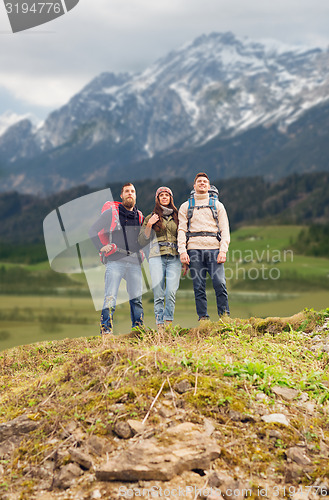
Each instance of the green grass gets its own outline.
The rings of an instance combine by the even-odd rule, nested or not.
[[[226,266],[226,272],[231,289],[275,290],[284,291],[308,291],[329,290],[329,260],[324,258],[316,258],[296,254],[289,248],[301,230],[301,226],[251,226],[242,228],[232,233],[232,238]]]
[[[274,487],[286,485],[287,457],[284,450],[306,443],[305,451],[312,461],[312,467],[288,483],[296,485],[313,485],[318,477],[325,483],[329,475],[328,461],[320,446],[329,442],[328,416],[329,400],[328,354],[315,346],[314,334],[325,341],[329,331],[323,326],[329,317],[329,309],[319,312],[307,311],[294,318],[274,320],[270,323],[253,319],[244,320],[225,317],[216,322],[205,321],[195,329],[169,328],[162,334],[146,329],[141,330],[138,337],[101,339],[94,337],[40,343],[11,349],[0,354],[0,423],[7,422],[23,413],[37,423],[37,429],[27,434],[5,464],[0,487],[0,496],[5,495],[7,486],[21,498],[29,498],[26,479],[31,490],[41,481],[39,477],[25,474],[30,464],[38,468],[59,449],[61,453],[55,464],[56,471],[71,460],[69,454],[72,443],[63,432],[68,424],[74,423],[82,451],[90,434],[98,436],[110,443],[110,457],[116,457],[129,443],[114,438],[114,423],[130,419],[147,420],[147,425],[161,444],[162,428],[183,421],[202,426],[208,417],[216,432],[212,436],[223,451],[212,465],[212,471],[231,471],[238,467],[240,481],[250,480],[253,488],[252,499],[257,500],[257,488],[266,478]],[[65,494],[67,498],[90,496],[91,473],[86,473]],[[289,419],[289,425],[265,423],[260,416],[267,413],[285,413]],[[297,391],[294,401],[287,401],[275,395],[277,386],[288,387]],[[183,394],[175,393],[175,385],[182,380],[189,381],[191,389]],[[171,410],[174,418],[164,420],[159,411],[162,405]],[[107,483],[107,498],[113,498],[119,484]],[[92,490],[105,486],[92,478]],[[177,479],[181,485],[190,480],[182,475]],[[307,399],[312,411],[301,401]],[[100,461],[107,460],[105,453]]]
[[[278,316],[289,316],[306,308],[323,309],[329,304],[329,260],[325,259],[292,254],[289,250],[289,246],[301,230],[301,226],[249,226],[233,232],[226,270],[228,287],[231,316],[235,318]],[[0,269],[4,269],[0,287],[2,291],[0,309],[0,350],[16,345],[25,344],[38,341],[78,337],[98,334],[99,312],[94,309],[84,274],[63,275],[50,270],[48,262],[29,265],[20,265],[9,263],[0,263]],[[191,279],[186,278],[181,280],[176,302],[175,323],[189,328],[197,326],[197,320]],[[115,333],[127,333],[131,329],[129,304],[118,305],[115,315]],[[151,292],[143,296],[143,302],[146,324],[150,327],[154,327],[153,296]],[[215,298],[211,281],[207,280],[209,315],[214,321],[217,317]],[[279,279],[262,279],[262,265],[268,274],[275,268],[275,278],[279,272]],[[253,279],[258,272],[258,279]]]

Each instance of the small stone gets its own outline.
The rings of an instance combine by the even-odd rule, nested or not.
[[[211,436],[215,430],[215,428],[212,422],[208,419],[204,419],[204,424],[205,432],[206,436]]]
[[[64,439],[68,437],[76,430],[78,426],[77,426],[76,422],[72,421],[65,426],[62,433],[61,434],[61,438]]]
[[[232,421],[245,423],[247,422],[251,422],[255,421],[254,417],[250,415],[245,414],[240,412],[231,410],[229,413],[229,416]]]
[[[162,403],[163,406],[171,408],[173,407],[173,403],[172,400],[163,400]]]
[[[305,392],[304,392],[299,396],[299,400],[303,403],[307,402],[309,399],[309,395]]]
[[[282,439],[282,435],[279,431],[272,429],[271,429],[268,434],[270,438],[281,439]]]
[[[119,421],[115,423],[113,430],[118,437],[124,439],[128,439],[132,437],[133,436],[133,432],[130,426],[127,422]]]
[[[83,429],[77,428],[75,432],[71,435],[71,441],[73,441],[75,443],[79,444],[85,439],[86,435],[82,430]]]
[[[277,395],[288,401],[292,401],[294,399],[298,396],[298,391],[294,389],[289,388],[287,387],[275,386],[271,388],[272,392],[273,392]]]
[[[22,415],[6,423],[0,424],[0,443],[12,437],[15,437],[19,435],[26,434],[36,429],[39,425],[39,423],[35,421],[30,419],[27,415]]]
[[[72,460],[77,463],[83,468],[88,470],[92,467],[93,463],[91,457],[87,454],[75,448],[70,448],[69,451]]]
[[[51,472],[48,468],[44,467],[35,467],[29,466],[24,469],[24,474],[28,474],[33,477],[35,477],[41,479],[47,479],[51,476]]]
[[[329,446],[324,443],[324,441],[320,441],[320,451],[323,456],[328,457],[329,457]]]
[[[79,466],[73,463],[70,463],[62,468],[57,478],[55,479],[54,486],[60,489],[66,489],[70,487],[75,479],[83,474],[82,471]]]
[[[167,429],[166,434],[179,437],[182,436],[186,436],[198,430],[198,426],[197,425],[190,422],[185,422],[180,424],[172,426]]]
[[[102,494],[101,494],[100,490],[97,489],[95,490],[91,493],[91,497],[90,495],[91,500],[97,500],[103,498]]]
[[[306,403],[304,407],[307,413],[312,414],[314,413],[315,409],[315,403],[313,403],[310,401]]]
[[[220,471],[215,471],[209,476],[208,485],[211,488],[216,492],[221,492],[221,498],[227,500],[231,499],[242,500],[244,499],[244,493],[248,492],[247,493],[247,497],[251,494],[251,490],[247,484],[237,480],[225,473]],[[239,475],[240,471],[236,469],[236,474]],[[207,500],[208,500],[212,497],[207,496]]]
[[[306,455],[302,449],[298,447],[290,447],[286,452],[287,458],[288,458],[299,465],[304,466],[311,465],[311,461]]]
[[[142,434],[145,430],[146,428],[145,424],[141,423],[143,422],[141,421],[130,419],[126,421],[130,427],[133,434],[134,435],[138,434]]]
[[[275,414],[265,415],[260,418],[267,423],[277,423],[285,425],[290,425],[288,420],[286,416],[283,414],[276,413],[278,414]]]
[[[92,435],[86,442],[87,447],[89,451],[90,452],[95,454],[99,456],[107,452],[111,452],[112,451],[112,447],[109,441],[103,438],[97,437],[99,436]]]
[[[18,448],[21,442],[22,438],[23,437],[15,437],[13,436],[0,444],[0,459],[4,459],[8,457],[14,452],[16,448]]]
[[[255,397],[256,401],[265,402],[267,402],[269,400],[268,396],[264,393],[260,392],[262,393],[257,393]]]
[[[163,418],[168,419],[166,418],[170,418],[176,413],[173,411],[168,409],[161,406],[158,410],[159,415]]]
[[[288,483],[300,482],[301,479],[304,475],[303,468],[294,463],[290,463],[292,464],[288,464],[285,468],[285,482]]]
[[[182,394],[190,390],[191,390],[192,387],[190,383],[187,379],[185,379],[179,382],[174,385],[174,390],[180,394]]]

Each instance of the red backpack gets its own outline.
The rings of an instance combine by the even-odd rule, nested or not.
[[[115,201],[107,201],[103,206],[101,212],[102,213],[109,209],[112,209],[112,218],[109,230],[102,229],[98,234],[99,239],[104,246],[108,244],[112,244],[112,249],[108,252],[103,252],[100,254],[101,260],[104,264],[104,257],[108,257],[117,251],[117,245],[112,243],[112,233],[116,228],[120,229],[119,206],[123,203]],[[143,216],[142,212],[138,210],[139,220],[141,226],[143,222]]]

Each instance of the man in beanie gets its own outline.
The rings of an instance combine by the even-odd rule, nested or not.
[[[207,173],[201,172],[196,175],[194,182],[194,194],[191,194],[190,200],[182,204],[179,211],[178,246],[181,261],[184,266],[189,266],[193,283],[196,307],[199,320],[209,319],[207,308],[206,285],[207,272],[211,278],[216,297],[218,315],[229,314],[228,296],[226,286],[224,264],[230,241],[229,223],[224,205],[218,201],[217,196],[213,196]]]

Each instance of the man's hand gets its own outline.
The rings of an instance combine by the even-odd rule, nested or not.
[[[182,269],[182,273],[183,277],[185,277],[189,270],[189,268],[188,264],[183,264]]]
[[[182,264],[186,264],[189,265],[190,261],[190,259],[187,252],[185,252],[180,255],[180,260]]]
[[[108,253],[109,252],[112,250],[113,246],[112,244],[108,244],[104,246],[99,250],[102,252]]]
[[[226,253],[224,252],[219,252],[217,259],[217,262],[218,264],[223,263],[226,261]]]

